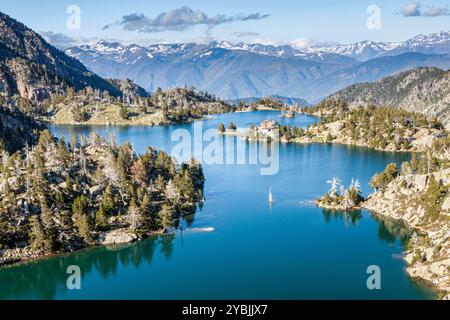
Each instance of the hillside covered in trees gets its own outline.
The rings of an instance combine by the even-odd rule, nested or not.
[[[280,137],[272,137],[286,142],[307,143],[333,143],[366,147],[384,151],[425,151],[435,142],[447,138],[448,134],[437,117],[428,117],[421,113],[411,112],[396,108],[368,106],[364,107],[351,107],[345,101],[337,100],[325,100],[316,106],[304,109],[303,113],[319,117],[317,122],[305,128],[295,126],[275,124]],[[247,138],[252,139],[259,134],[256,126],[252,126],[247,133]],[[269,107],[277,108],[279,105],[268,104]]]
[[[377,82],[371,83],[364,83],[353,85],[332,95],[329,99],[346,101],[350,106],[366,106],[371,105],[398,108],[413,112],[419,112],[429,117],[438,117],[447,127],[450,123],[450,71],[446,71],[436,68],[427,68],[423,67],[384,78]]]
[[[201,118],[207,115],[234,111],[235,107],[217,99],[206,92],[198,92],[194,89],[178,88],[165,91],[157,90],[154,94],[142,96],[139,88],[129,90],[119,84],[135,86],[128,80],[114,81],[124,92],[123,96],[117,98],[90,88],[77,92],[71,89],[65,94],[52,95],[49,99],[44,101],[44,111],[39,118],[48,122],[60,124],[116,125],[154,125],[187,122]]]
[[[178,217],[194,214],[198,202],[202,200],[202,191],[204,179],[201,165],[193,161],[178,166],[166,153],[149,148],[145,154],[137,156],[130,144],[116,145],[114,141],[108,142],[94,134],[88,139],[83,136],[79,142],[75,136],[68,144],[63,140],[57,140],[46,130],[40,134],[38,145],[23,148],[12,155],[2,148],[2,160],[0,164],[0,264],[9,263],[25,260],[56,252],[72,251],[85,247],[103,243],[111,243],[134,240],[153,232],[161,232],[173,226]]]

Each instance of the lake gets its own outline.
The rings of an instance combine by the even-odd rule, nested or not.
[[[372,175],[391,162],[401,163],[409,158],[408,154],[378,152],[364,148],[319,144],[304,145],[279,144],[279,171],[274,175],[261,175],[260,165],[248,164],[229,164],[213,165],[205,163],[205,204],[192,216],[186,217],[181,223],[183,228],[170,235],[151,238],[129,245],[94,248],[25,264],[0,269],[0,298],[5,299],[431,299],[436,296],[433,290],[409,278],[404,271],[405,263],[400,257],[410,232],[395,222],[378,220],[365,210],[349,214],[328,212],[316,207],[311,202],[330,188],[326,181],[335,176],[348,186],[353,178],[360,179],[365,196],[370,192],[368,184]],[[79,127],[51,126],[52,133],[69,140],[72,134],[88,134],[92,130],[107,138],[113,132],[118,142],[130,141],[138,152],[144,152],[148,145],[170,151],[176,143],[170,140],[175,129],[185,129],[192,133],[194,124],[154,127]],[[270,111],[218,115],[201,122],[204,130],[217,127],[218,123],[234,122],[240,127],[248,127],[269,118],[304,127],[314,122],[315,118],[302,115],[292,119],[280,119],[278,112]],[[67,290],[67,268],[70,264],[79,266],[82,274],[81,290]],[[372,265],[380,266],[381,274],[381,290],[367,289],[367,268]],[[250,148],[258,143],[237,143],[236,148]],[[268,191],[273,189],[274,203],[271,207],[268,202]],[[234,137],[219,137],[233,142]]]

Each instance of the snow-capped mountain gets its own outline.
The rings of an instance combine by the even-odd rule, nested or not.
[[[326,47],[312,47],[305,50],[310,53],[332,53],[354,58],[361,61],[365,61],[384,56],[391,55],[396,55],[408,52],[417,52],[427,54],[446,54],[450,53],[450,32],[440,32],[427,35],[418,35],[404,42],[382,42],[364,41],[351,44]]]
[[[354,66],[359,62],[351,58],[339,55],[326,53],[303,53],[288,46],[273,46],[253,45],[241,43],[236,45],[225,42],[212,42],[208,44],[157,44],[146,47],[132,45],[128,46],[113,42],[100,41],[92,45],[85,45],[67,49],[66,54],[79,60],[92,70],[97,70],[102,76],[110,78],[129,78],[149,91],[154,91],[157,87],[168,88],[179,86],[194,86],[200,89],[209,91],[224,99],[232,99],[277,95],[295,98],[299,98],[296,92],[301,85],[346,67]]]
[[[450,68],[450,31],[426,35],[420,35],[401,43],[365,41],[349,45],[340,45],[332,47],[314,47],[301,51],[288,45],[279,46],[242,43],[235,44],[224,41],[214,41],[207,44],[186,43],[182,44],[156,44],[145,47],[137,45],[125,45],[115,42],[100,41],[94,44],[70,48],[65,53],[83,62],[88,68],[104,77],[121,79],[128,78],[152,93],[157,87],[168,88],[186,85],[209,91],[224,99],[235,99],[276,95],[297,98],[303,98],[311,102],[316,101],[347,85],[364,81],[375,81],[392,74],[422,66],[432,66],[442,68]]]
[[[362,61],[366,61],[378,57],[382,56],[386,53],[397,48],[401,43],[382,43],[370,41],[363,41],[357,43],[345,45],[340,45],[329,47],[316,47],[308,48],[306,52],[313,53],[332,53],[341,55],[353,58]]]

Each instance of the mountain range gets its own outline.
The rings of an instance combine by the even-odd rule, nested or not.
[[[157,87],[166,88],[192,86],[212,93],[223,99],[232,100],[277,95],[286,97],[301,98],[313,103],[317,102],[338,90],[359,82],[376,81],[386,76],[423,66],[450,69],[450,32],[440,32],[434,34],[417,36],[404,42],[377,42],[365,41],[354,44],[329,47],[311,47],[301,51],[288,45],[278,46],[240,43],[234,44],[224,41],[214,41],[207,44],[186,43],[182,44],[157,44],[146,47],[135,45],[124,45],[117,42],[109,42],[101,40],[94,44],[73,47],[66,50],[67,55],[79,60],[91,70],[106,78],[128,78],[152,93]]]
[[[418,35],[404,42],[384,42],[364,41],[351,44],[320,47],[313,47],[305,49],[309,53],[325,53],[342,55],[356,59],[360,61],[365,61],[385,56],[391,56],[409,52],[414,52],[426,54],[446,54],[450,52],[450,32],[441,31],[427,35]]]
[[[15,106],[7,101],[13,96],[41,102],[54,93],[66,93],[69,87],[79,90],[90,88],[100,93],[105,91],[115,97],[136,96],[146,97],[148,93],[138,84],[152,78],[151,87],[163,82],[171,86],[205,85],[218,90],[207,90],[221,97],[237,96],[236,101],[253,101],[262,96],[271,96],[289,103],[308,104],[305,100],[291,97],[306,97],[311,101],[319,97],[329,97],[347,101],[354,105],[371,104],[398,107],[440,117],[446,123],[450,123],[450,70],[450,55],[442,52],[446,42],[444,33],[414,38],[423,40],[420,47],[418,41],[407,41],[413,48],[427,48],[428,52],[410,52],[402,53],[400,44],[390,51],[399,50],[397,55],[386,55],[366,61],[362,61],[332,52],[300,54],[290,47],[232,45],[224,42],[215,42],[208,45],[192,44],[168,45],[156,45],[146,48],[135,45],[129,46],[101,41],[92,46],[88,45],[67,50],[68,55],[49,44],[39,35],[21,23],[0,12],[0,100],[2,105]],[[81,58],[92,69],[92,64],[107,73],[115,73],[106,77],[122,80],[105,79],[87,68],[74,57]],[[15,115],[4,109],[3,126],[7,118]],[[124,72],[131,72],[128,77]]]

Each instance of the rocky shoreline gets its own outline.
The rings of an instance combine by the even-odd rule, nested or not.
[[[326,210],[337,211],[343,211],[347,212],[356,211],[363,209],[363,207],[359,205],[349,207],[343,204],[332,204],[326,205],[328,204],[323,204],[319,201],[314,202],[316,203],[317,207],[319,207]]]
[[[402,222],[413,230],[414,234],[403,257],[408,264],[406,271],[412,278],[419,278],[431,284],[443,293],[448,300],[450,293],[450,196],[447,196],[441,206],[439,217],[430,219],[424,207],[421,202],[430,183],[430,174],[437,180],[445,184],[450,183],[450,169],[448,169],[426,175],[416,175],[409,177],[400,176],[389,184],[385,191],[375,192],[362,206],[379,216],[388,217]]]
[[[379,202],[378,196],[374,196],[360,205],[352,207],[346,207],[343,205],[325,205],[316,200],[316,205],[321,208],[334,211],[349,212],[366,209],[373,213],[376,217],[385,217],[404,224],[407,228],[411,229],[413,236],[410,240],[407,249],[402,256],[404,260],[408,265],[406,271],[410,277],[419,279],[437,289],[441,293],[439,297],[450,301],[450,274],[449,270],[450,266],[449,243],[449,230],[448,225],[440,230],[439,227],[432,229],[424,227],[419,227],[409,219],[403,217],[396,213],[393,214],[388,207],[384,207],[383,202]]]
[[[12,266],[36,261],[83,250],[103,246],[111,246],[125,244],[143,240],[149,237],[165,234],[163,230],[151,232],[143,234],[138,234],[125,228],[116,229],[100,233],[97,242],[86,246],[75,247],[68,251],[48,253],[34,250],[29,246],[21,248],[5,249],[0,249],[0,268],[7,266]]]
[[[433,186],[434,181],[439,181],[442,186],[450,183],[450,168],[433,173],[420,175],[399,176],[395,179],[384,189],[374,193],[360,203],[356,204],[349,204],[345,197],[337,195],[331,196],[327,194],[322,198],[316,200],[316,206],[329,210],[348,212],[363,209],[367,209],[377,217],[400,222],[410,229],[412,233],[407,248],[403,254],[403,258],[408,265],[406,271],[410,277],[422,280],[434,287],[440,292],[439,298],[450,299],[450,195],[447,195],[439,208],[438,215],[430,217],[429,209],[425,207],[427,193]]]
[[[280,133],[276,136],[271,136],[270,139],[284,143],[311,144],[332,144],[356,147],[369,148],[373,150],[385,152],[424,152],[436,141],[440,139],[441,131],[435,130],[420,129],[410,138],[413,139],[409,148],[399,147],[393,142],[388,144],[383,148],[371,145],[369,143],[359,140],[355,140],[341,132],[343,125],[342,121],[336,121],[336,122],[324,124],[322,128],[316,127],[311,127],[305,130],[309,134],[299,137],[288,138]],[[236,130],[229,130],[221,133],[232,136],[236,136],[249,141],[267,141],[267,136],[257,134],[258,130],[250,128],[239,128]]]

